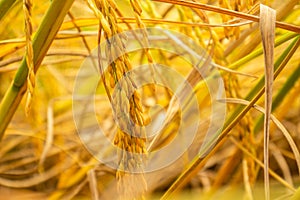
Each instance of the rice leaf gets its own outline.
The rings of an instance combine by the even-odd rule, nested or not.
[[[265,68],[265,108],[266,111],[264,121],[264,161],[265,169],[264,167],[265,190],[265,199],[268,200],[270,199],[270,190],[269,175],[268,171],[269,167],[269,151],[270,119],[272,107],[272,97],[274,73],[274,49],[275,31],[276,11],[262,4],[260,6],[260,29],[262,40],[264,52]]]

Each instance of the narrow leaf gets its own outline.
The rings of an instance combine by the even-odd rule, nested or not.
[[[261,4],[260,7],[260,29],[262,40],[264,53],[265,67],[265,109],[266,111],[264,121],[264,165],[265,193],[265,199],[268,200],[270,199],[269,172],[268,174],[269,164],[269,140],[270,122],[272,103],[272,90],[274,74],[274,49],[275,33],[276,11],[266,6]]]

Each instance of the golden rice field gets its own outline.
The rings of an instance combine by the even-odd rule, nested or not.
[[[0,199],[100,200],[105,199],[194,199],[291,200],[300,200],[300,49],[300,4],[298,0],[87,0],[22,0],[0,0]]]

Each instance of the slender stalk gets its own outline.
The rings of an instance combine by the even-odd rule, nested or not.
[[[33,46],[34,56],[33,60],[35,68],[35,72],[37,71],[50,46],[56,35],[63,21],[65,16],[69,10],[74,0],[67,0],[63,1],[59,0],[53,0],[33,40]],[[17,108],[20,103],[25,91],[26,91],[27,86],[26,82],[27,78],[28,72],[25,56],[22,61],[21,65],[10,87],[7,91],[4,97],[1,102],[0,107],[0,141],[4,134],[4,132],[12,118]]]
[[[218,13],[232,16],[248,20],[256,22],[259,22],[259,17],[254,15],[249,14],[236,11],[218,7],[206,4],[202,4],[197,2],[193,2],[182,0],[152,0],[154,1],[168,3],[170,3],[174,5],[179,5],[188,7],[193,8],[201,9],[209,11],[217,12]],[[292,24],[288,24],[283,22],[276,21],[276,27],[291,31],[298,33],[300,33],[300,27]]]

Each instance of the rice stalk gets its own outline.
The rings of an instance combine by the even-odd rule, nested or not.
[[[186,6],[192,8],[202,9],[204,10],[216,12],[222,14],[228,15],[245,19],[255,22],[259,22],[259,17],[253,15],[235,11],[222,8],[210,5],[193,2],[184,1],[174,0],[153,0],[159,2],[171,3],[175,5],[179,5]],[[295,25],[289,24],[287,24],[283,22],[276,21],[276,27],[291,31],[293,32],[300,33],[300,27]]]
[[[231,23],[227,23],[215,24],[199,22],[195,21],[196,22],[180,21],[171,20],[161,19],[154,19],[142,18],[141,20],[143,23],[154,24],[174,25],[185,27],[195,27],[193,28],[208,27],[212,28],[219,27],[237,27],[247,25],[250,23],[253,23],[250,21],[244,21],[242,22],[239,20],[232,21]],[[134,19],[135,18],[127,17],[119,17],[120,22],[126,22],[133,23]],[[192,34],[186,30],[186,34],[187,34],[193,37],[192,38],[196,39],[196,41],[202,38],[200,34],[199,33],[200,38],[196,38],[195,36],[189,34]],[[195,30],[195,32],[199,29],[192,29],[193,33]]]
[[[25,20],[25,24],[26,42],[26,63],[28,68],[27,85],[27,96],[25,110],[27,117],[31,108],[32,100],[33,95],[35,86],[35,76],[33,59],[34,57],[32,43],[32,39],[31,39],[33,31],[32,22],[32,13],[33,1],[31,0],[23,0],[23,8]]]

